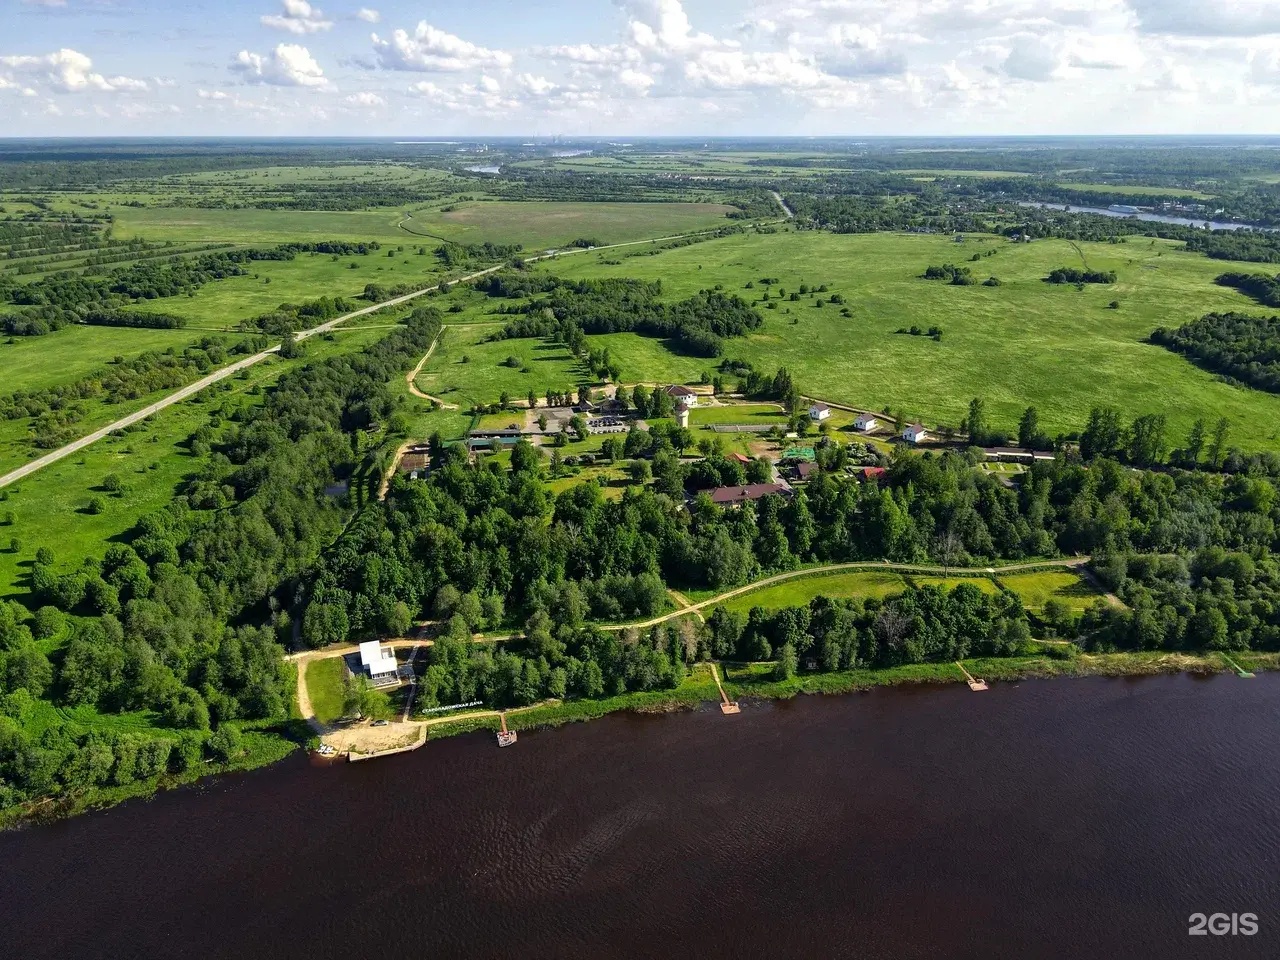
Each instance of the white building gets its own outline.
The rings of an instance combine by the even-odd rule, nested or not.
[[[677,408],[683,408],[690,409],[696,407],[698,396],[696,392],[682,385],[676,385],[666,388],[665,392],[674,401]]]
[[[380,685],[398,682],[397,663],[392,646],[383,647],[377,640],[364,642],[359,645],[360,663],[374,683]]]
[[[815,402],[809,409],[809,415],[811,419],[816,422],[820,422],[828,419],[831,415],[831,410],[829,406],[823,403]]]
[[[879,421],[877,417],[869,413],[862,413],[856,418],[854,426],[857,431],[868,432],[875,430],[879,425]]]
[[[909,443],[916,444],[924,442],[928,437],[926,429],[920,424],[912,424],[903,429],[902,438]]]

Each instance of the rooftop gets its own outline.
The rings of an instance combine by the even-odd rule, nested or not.
[[[752,484],[741,486],[716,488],[709,491],[712,501],[717,504],[727,504],[758,500],[769,495],[782,493],[788,489],[783,484],[768,483],[766,484]]]

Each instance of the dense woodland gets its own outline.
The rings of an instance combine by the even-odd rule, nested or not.
[[[356,439],[369,427],[392,418],[393,405],[387,384],[430,345],[441,328],[437,312],[420,309],[399,329],[361,353],[313,363],[285,374],[263,404],[245,409],[219,436],[205,426],[191,438],[192,451],[206,458],[179,498],[140,521],[127,540],[73,571],[61,573],[56,554],[44,547],[38,553],[29,584],[36,631],[45,637],[67,630],[71,637],[53,660],[42,652],[15,604],[0,606],[0,807],[23,799],[148,778],[163,769],[183,770],[206,755],[225,760],[241,751],[240,723],[284,722],[290,697],[278,640],[290,636],[287,612],[294,604],[294,590],[317,554],[339,534],[349,510],[326,491],[336,478],[347,478],[362,459]],[[104,711],[149,709],[158,712],[173,735],[144,741],[140,735],[77,734],[55,722],[39,737],[28,737],[17,722],[41,695],[66,706],[88,705]]]
[[[1152,333],[1152,341],[1186,356],[1199,366],[1218,374],[1232,382],[1271,392],[1280,392],[1280,317],[1262,317],[1235,313],[1221,314],[1214,313],[1174,329],[1160,328]]]
[[[1237,289],[1266,307],[1280,307],[1280,276],[1233,272],[1220,275],[1215,282],[1220,285]]]
[[[573,281],[512,271],[494,274],[480,280],[476,287],[494,298],[532,298],[514,310],[521,318],[508,323],[502,332],[502,338],[563,336],[566,325],[588,334],[630,332],[667,339],[682,352],[705,357],[717,357],[724,351],[724,339],[744,334],[759,327],[763,321],[750,304],[735,295],[707,289],[689,298],[672,303],[661,300],[662,284],[625,278]]]

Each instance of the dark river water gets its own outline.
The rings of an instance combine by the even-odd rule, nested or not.
[[[0,836],[0,956],[8,958],[592,958],[1073,958],[1280,957],[1280,676],[1047,681],[997,685],[979,695],[960,685],[746,705],[736,718],[712,710],[653,717],[622,715],[555,730],[526,733],[507,751],[482,734],[430,743],[418,752],[366,763],[318,767],[305,758],[57,824]],[[1188,936],[1189,916],[1196,913],[1256,913],[1257,935]]]

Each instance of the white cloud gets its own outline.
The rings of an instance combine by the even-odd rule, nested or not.
[[[197,94],[200,99],[204,99],[218,101],[222,101],[230,99],[230,95],[224,91],[210,91],[203,89],[198,89]]]
[[[72,49],[64,48],[56,52],[41,56],[0,56],[0,68],[11,70],[10,79],[16,75],[28,77],[34,82],[62,93],[73,93],[89,91],[120,92],[136,92],[148,90],[146,81],[123,76],[106,77],[92,70],[92,61],[88,56]]]
[[[68,0],[21,0],[25,5],[52,8],[66,7]]]
[[[1065,60],[1061,50],[1051,41],[1032,35],[1020,35],[1014,39],[1008,53],[1000,65],[1000,70],[1006,75],[1014,79],[1038,82],[1047,81],[1061,75]]]
[[[329,87],[329,80],[324,77],[322,69],[306,48],[300,45],[280,43],[271,54],[263,55],[243,50],[234,58],[230,70],[241,75],[245,83],[306,87],[316,89],[323,89]]]
[[[344,98],[345,102],[353,105],[364,106],[382,106],[386,104],[386,99],[377,93],[369,92],[361,92],[355,94],[349,95]]]
[[[265,15],[260,18],[261,25],[282,30],[298,35],[305,35],[329,30],[333,25],[332,21],[325,19],[322,11],[314,8],[305,0],[282,0],[284,15]]]
[[[358,19],[371,24],[378,24],[381,20],[381,13],[375,9],[367,8],[361,8],[356,15]]]
[[[371,36],[378,63],[385,69],[427,72],[458,72],[473,68],[508,68],[513,62],[513,57],[507,52],[485,48],[439,29],[421,20],[412,35],[402,29],[395,30],[389,39],[383,40],[376,33]]]
[[[1255,36],[1280,33],[1280,5],[1273,0],[1218,0],[1214,3],[1203,0],[1126,0],[1127,5],[1136,15],[1140,32],[1154,34],[1165,34],[1199,36]]]

